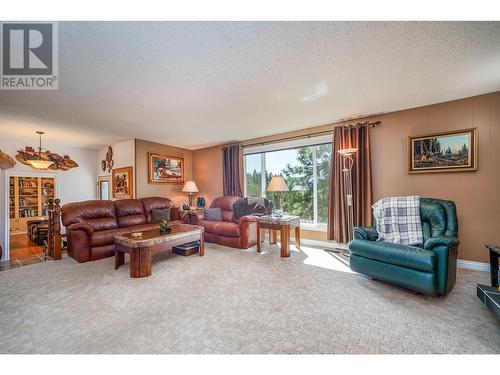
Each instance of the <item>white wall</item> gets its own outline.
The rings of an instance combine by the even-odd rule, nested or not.
[[[113,159],[114,163],[113,168],[119,168],[131,166],[135,168],[135,140],[133,139],[111,145],[113,152]],[[98,152],[97,170],[98,176],[104,176],[111,175],[107,171],[103,172],[101,166],[101,161],[105,159],[108,148],[107,146],[100,149]]]
[[[134,177],[133,180],[133,193],[135,198],[136,194],[135,161],[135,139],[132,139],[111,145],[113,152],[113,162],[114,160],[113,169],[132,166],[133,170]],[[108,146],[107,146],[98,150],[97,171],[97,176],[108,176],[112,174],[106,171],[102,172],[101,161],[106,159],[106,154],[108,150]]]
[[[50,151],[62,155],[69,155],[71,159],[78,163],[79,167],[74,168],[67,171],[50,171],[44,172],[50,174],[57,174],[58,184],[58,196],[62,204],[72,202],[92,199],[96,199],[96,190],[97,172],[95,167],[98,151],[94,150],[67,147],[62,144],[60,145],[46,145]],[[17,162],[14,168],[4,170],[0,170],[0,243],[4,249],[6,249],[8,240],[8,235],[6,228],[7,207],[5,207],[5,178],[6,172],[42,172]],[[18,150],[26,147],[26,140],[23,142],[18,140],[8,139],[0,139],[0,150],[14,158]],[[36,142],[28,142],[29,145]]]

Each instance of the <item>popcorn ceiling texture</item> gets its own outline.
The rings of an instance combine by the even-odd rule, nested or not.
[[[50,92],[18,91],[0,91],[0,121],[1,137],[17,135],[20,141],[41,128],[47,132],[46,143],[54,133],[58,141],[72,146],[97,147],[136,138],[193,149],[305,128],[363,115],[400,110],[483,94],[500,90],[500,28],[498,22],[59,22],[59,89]]]

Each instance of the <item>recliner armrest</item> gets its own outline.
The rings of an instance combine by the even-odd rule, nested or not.
[[[378,238],[378,233],[375,227],[371,226],[373,227],[354,227],[353,230],[354,235],[354,239],[359,239],[363,240],[376,241]]]
[[[75,224],[71,224],[66,228],[69,230],[82,230],[86,232],[89,236],[92,236],[93,232],[94,232],[92,228],[87,224],[83,223],[73,223]]]
[[[456,237],[443,235],[439,235],[441,236],[437,236],[429,238],[424,244],[424,249],[429,250],[430,250],[437,246],[445,246],[449,248],[451,248],[455,247],[459,245],[459,241]]]
[[[246,215],[241,217],[240,217],[238,221],[238,225],[240,226],[245,222],[256,222],[256,216],[250,215]]]
[[[257,225],[256,216],[248,215],[239,218],[238,223],[240,234],[240,242],[241,248],[245,249],[255,245],[257,238]]]

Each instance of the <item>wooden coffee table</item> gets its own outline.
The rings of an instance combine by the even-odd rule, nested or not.
[[[185,224],[171,225],[171,230],[165,233],[160,233],[159,229],[142,231],[142,236],[137,238],[133,237],[131,233],[114,236],[115,248],[115,269],[124,264],[124,254],[128,253],[130,257],[130,277],[135,278],[146,277],[151,275],[152,263],[152,256],[157,253],[170,250],[176,246],[195,241],[199,241],[199,252],[200,256],[204,256],[204,240],[203,235],[204,231],[203,227]]]
[[[270,229],[270,234],[269,241],[271,244],[277,242],[277,231],[280,231],[281,251],[281,257],[290,257],[290,230],[295,228],[295,246],[300,249],[300,216],[294,216],[286,215],[279,217],[271,215],[256,217],[257,225],[257,251],[260,252],[261,244],[261,229]]]

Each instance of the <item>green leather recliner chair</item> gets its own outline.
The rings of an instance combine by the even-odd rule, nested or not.
[[[456,279],[457,252],[459,243],[457,237],[458,223],[455,204],[451,201],[428,198],[420,198],[420,211],[424,240],[424,244],[420,246],[411,246],[377,241],[378,235],[375,227],[354,227],[354,240],[348,245],[351,252],[350,266],[353,271],[360,273],[428,295],[447,295],[453,287]]]

